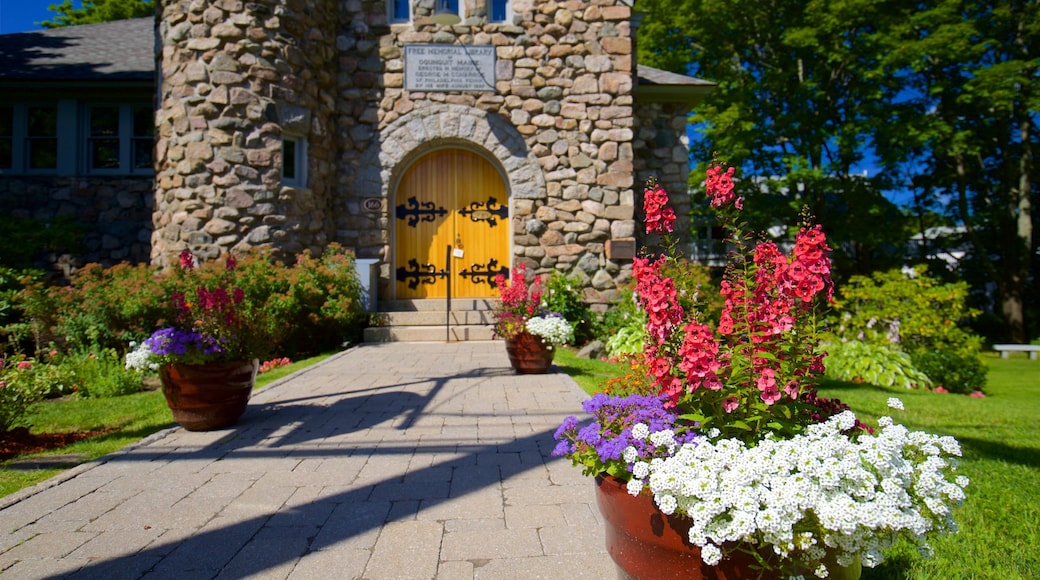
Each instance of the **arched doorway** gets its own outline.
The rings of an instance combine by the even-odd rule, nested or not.
[[[395,224],[395,296],[400,299],[425,298],[442,298],[448,296],[464,298],[495,297],[497,293],[494,278],[499,273],[509,274],[509,223],[507,190],[501,175],[491,163],[476,153],[462,149],[442,149],[424,155],[406,170],[398,185],[393,213]]]

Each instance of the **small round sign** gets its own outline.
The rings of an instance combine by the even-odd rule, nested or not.
[[[363,201],[363,206],[365,210],[370,211],[378,211],[382,209],[382,200],[379,198],[368,198]]]

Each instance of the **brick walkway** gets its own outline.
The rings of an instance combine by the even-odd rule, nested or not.
[[[595,504],[592,482],[566,461],[550,457],[552,433],[566,415],[579,413],[583,393],[564,373],[518,376],[511,372],[502,342],[365,344],[258,391],[237,426],[203,434],[171,429],[33,488],[0,500],[0,569],[7,578],[278,578],[597,579],[617,576],[603,545],[603,527]]]

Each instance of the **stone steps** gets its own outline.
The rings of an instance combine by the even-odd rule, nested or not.
[[[389,300],[379,303],[379,312],[373,315],[373,325],[364,331],[364,342],[449,342],[494,340],[492,308],[495,301],[490,299],[452,299],[450,313],[445,299]]]

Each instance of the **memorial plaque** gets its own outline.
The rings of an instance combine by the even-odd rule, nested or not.
[[[445,92],[450,91],[495,91],[495,66],[496,58],[495,47],[490,45],[478,45],[412,44],[404,46],[405,76],[405,89],[411,91]]]

